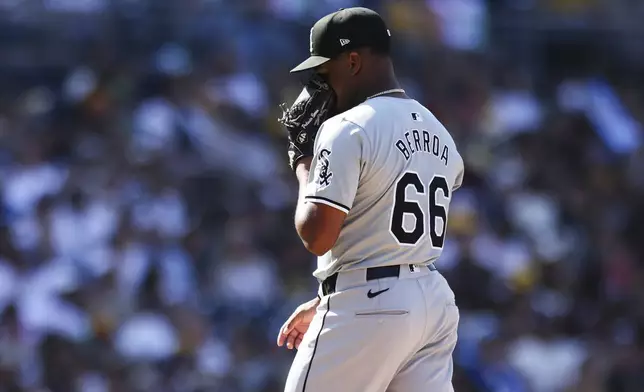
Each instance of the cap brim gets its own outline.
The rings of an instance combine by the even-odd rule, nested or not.
[[[314,68],[325,63],[330,60],[330,58],[319,56],[310,56],[310,57],[294,68],[290,71],[291,73],[303,71]]]

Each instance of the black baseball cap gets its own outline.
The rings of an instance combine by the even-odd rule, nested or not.
[[[311,30],[310,37],[310,57],[289,72],[298,72],[314,68],[328,61],[346,51],[364,47],[371,47],[387,53],[390,47],[390,38],[391,34],[384,21],[378,13],[370,9],[361,7],[355,7],[341,9],[322,18],[315,23]]]

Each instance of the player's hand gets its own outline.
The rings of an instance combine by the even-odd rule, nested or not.
[[[280,329],[277,340],[277,346],[282,347],[285,343],[288,349],[298,348],[315,315],[317,307],[320,303],[320,299],[316,297],[316,298],[301,305],[297,308]]]

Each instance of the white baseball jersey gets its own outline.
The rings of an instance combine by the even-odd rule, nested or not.
[[[390,97],[376,97],[328,120],[321,126],[317,134],[311,172],[305,196],[305,200],[331,206],[347,213],[339,238],[331,250],[319,258],[314,276],[321,280],[338,271],[399,264],[429,264],[440,256],[444,244],[450,199],[453,192],[461,185],[464,172],[463,161],[450,134],[428,109],[415,100]]]

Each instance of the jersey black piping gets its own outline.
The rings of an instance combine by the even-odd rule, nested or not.
[[[325,201],[339,207],[348,211],[350,210],[350,208],[342,204],[329,199],[324,197],[316,196],[305,196],[305,199],[316,200],[320,200]]]
[[[321,333],[323,331],[326,318],[330,310],[330,297],[328,297],[327,302],[327,309],[324,314],[322,320],[321,326],[319,331],[316,337],[315,343],[311,359],[308,366],[304,381],[303,386],[302,392],[305,392],[308,378],[317,349]]]

